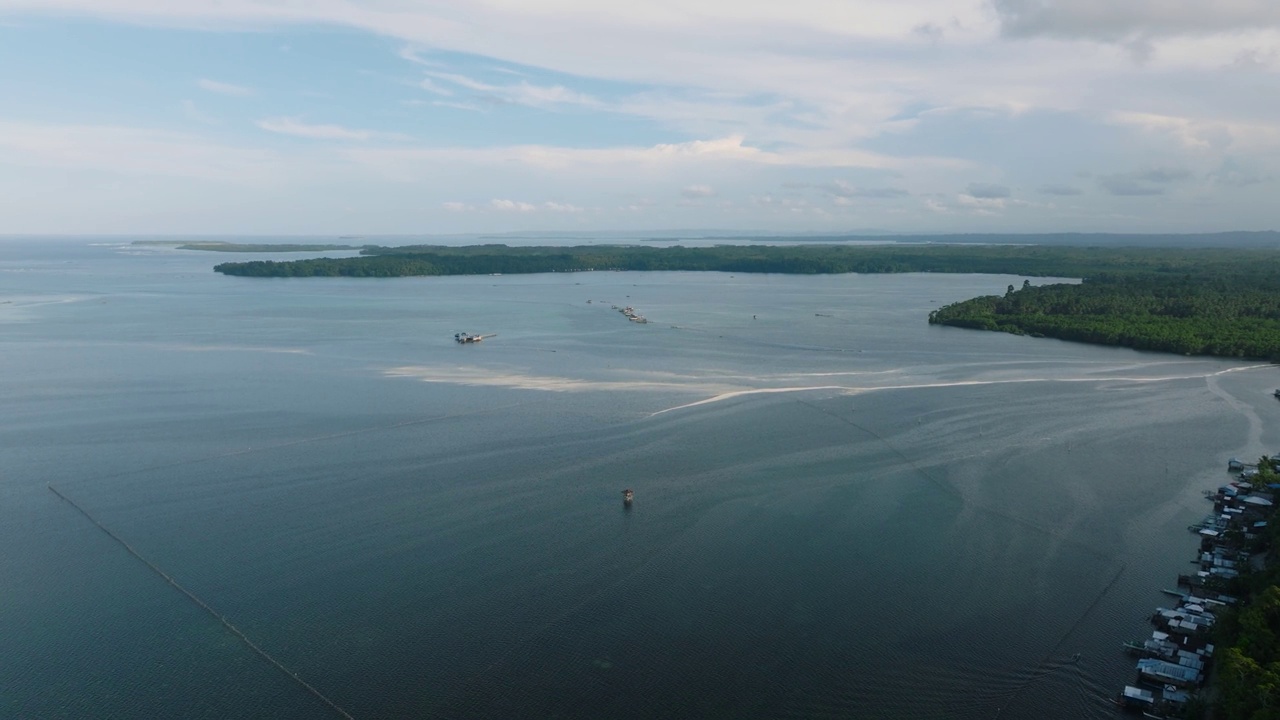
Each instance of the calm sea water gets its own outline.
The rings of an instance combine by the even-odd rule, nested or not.
[[[936,305],[1021,284],[1022,277],[929,275],[799,277],[689,273],[594,273],[454,278],[253,280],[214,275],[211,265],[238,256],[133,247],[109,240],[0,240],[0,578],[0,716],[26,718],[313,718],[337,715],[46,488],[52,484],[354,718],[651,718],[655,717],[1088,718],[1113,716],[1110,697],[1134,675],[1119,642],[1147,634],[1145,619],[1195,551],[1186,526],[1210,510],[1199,490],[1221,483],[1228,456],[1253,457],[1280,447],[1275,368],[933,327],[924,318]],[[452,343],[457,331],[498,334],[476,346]],[[634,306],[650,323],[632,324],[610,306]],[[620,503],[623,487],[637,492],[630,511]]]

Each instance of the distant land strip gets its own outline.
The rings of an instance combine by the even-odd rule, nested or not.
[[[713,247],[593,246],[510,247],[505,245],[364,247],[359,257],[223,263],[213,268],[222,274],[253,277],[386,277],[605,271],[699,271],[804,274],[937,272],[1015,275],[1027,278],[1020,286],[1010,285],[1003,295],[982,296],[940,308],[929,314],[929,323],[1184,354],[1280,360],[1280,249],[1240,248],[1043,246],[1015,244],[979,244],[805,245],[718,245]],[[1081,284],[1032,285],[1030,277],[1082,278]]]

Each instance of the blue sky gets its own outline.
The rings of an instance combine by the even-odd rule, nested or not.
[[[735,229],[766,232],[1194,231],[1280,228],[1274,201],[1280,169],[1280,3],[1245,0],[1214,8],[1193,0],[791,0],[656,0],[642,4],[605,1],[275,0],[0,0],[0,233],[405,234],[549,230]]]

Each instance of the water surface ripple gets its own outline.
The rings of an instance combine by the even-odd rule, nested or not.
[[[48,491],[51,482],[286,667],[357,718],[822,718],[1111,718],[1110,696],[1134,674],[1118,643],[1148,632],[1144,618],[1195,550],[1186,526],[1209,510],[1198,491],[1222,482],[1228,456],[1253,457],[1278,448],[1273,368],[927,326],[925,315],[941,303],[999,291],[1023,278],[972,275],[792,276],[685,273],[592,273],[452,278],[259,280],[216,276],[208,254],[85,241],[0,241],[0,391],[8,417],[1,429],[1,628],[0,713],[7,717],[314,718],[331,711]],[[454,332],[498,333],[475,346],[453,344]],[[630,323],[610,306],[634,306],[650,323]],[[624,486],[637,492],[630,510],[620,502]]]

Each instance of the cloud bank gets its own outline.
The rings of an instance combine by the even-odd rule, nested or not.
[[[1280,93],[1270,92],[1280,72],[1280,4],[1253,0],[1208,4],[1186,0],[988,0],[700,1],[602,4],[583,0],[442,2],[239,0],[0,0],[0,18],[48,25],[92,19],[91,33],[129,27],[129,40],[190,32],[231,50],[265,37],[273,53],[181,66],[185,58],[157,55],[148,62],[186,76],[184,93],[166,96],[162,79],[135,78],[155,95],[130,104],[82,91],[80,104],[51,105],[48,93],[17,97],[0,112],[0,124],[15,131],[0,141],[0,190],[13,190],[14,230],[72,231],[67,218],[108,218],[74,213],[43,197],[85,198],[102,179],[92,173],[186,179],[165,191],[224,224],[214,228],[138,226],[137,231],[258,231],[265,225],[301,232],[328,230],[335,218],[354,224],[343,231],[408,233],[428,224],[444,232],[552,228],[567,218],[600,227],[715,227],[816,230],[880,227],[905,231],[1212,230],[1280,227],[1280,216],[1267,200],[1280,173]],[[366,42],[358,51],[333,43],[305,54],[288,50],[311,40],[317,27],[342,29]],[[236,216],[218,212],[236,192],[233,179],[252,184],[264,201]],[[86,61],[80,67],[109,87],[138,69]],[[33,82],[56,88],[75,79],[51,75]],[[119,194],[135,218],[146,214],[142,203]],[[315,212],[272,214],[269,207],[309,209]]]

